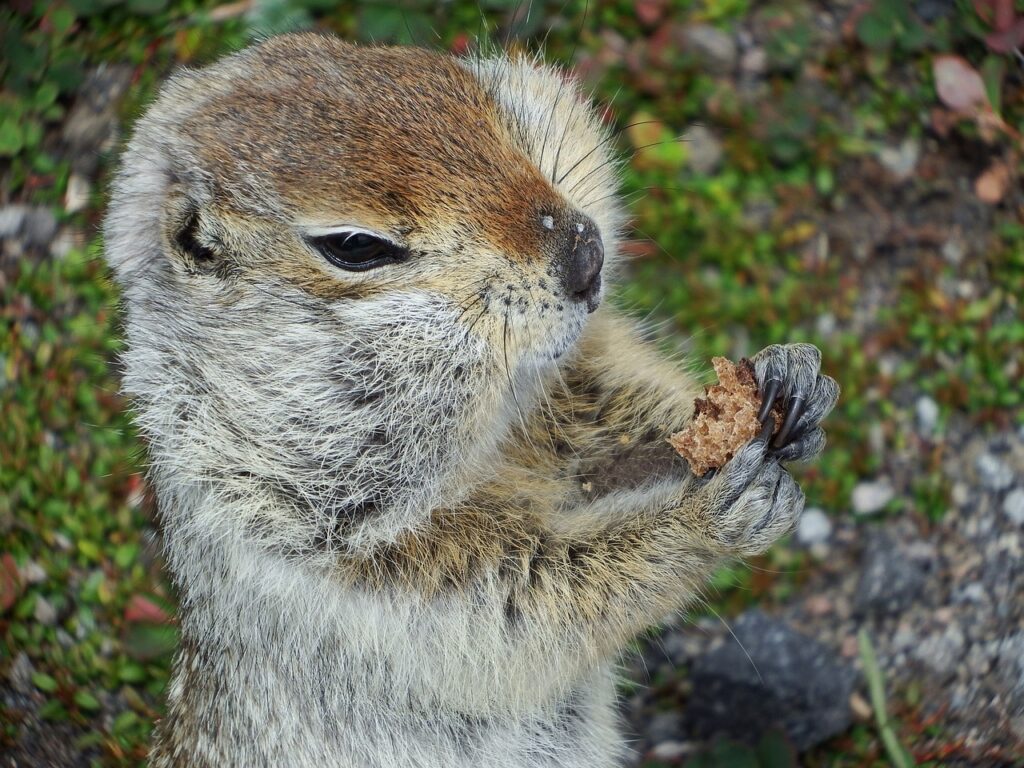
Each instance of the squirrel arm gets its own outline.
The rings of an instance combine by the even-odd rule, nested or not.
[[[528,476],[509,469],[457,508],[436,510],[427,526],[373,552],[341,556],[342,574],[351,586],[391,598],[377,603],[393,606],[413,595],[423,609],[395,608],[412,624],[426,656],[423,667],[431,669],[430,696],[444,697],[445,681],[452,681],[450,705],[482,711],[499,706],[533,706],[566,693],[599,663],[610,659],[632,637],[693,598],[718,558],[746,550],[723,537],[722,506],[749,509],[728,499],[730,479],[665,481],[634,490],[618,491],[570,510],[546,507],[549,488],[531,488]],[[502,690],[500,703],[493,700],[494,690]]]
[[[576,356],[562,367],[531,418],[525,438],[521,441],[527,453],[552,453],[547,459],[563,465],[565,474],[578,478],[590,499],[616,489],[633,488],[657,478],[683,478],[687,473],[685,463],[666,441],[690,419],[702,386],[687,372],[666,358],[651,341],[644,339],[635,322],[609,309],[600,309],[591,319]]]

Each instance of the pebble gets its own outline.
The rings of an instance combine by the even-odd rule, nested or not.
[[[906,180],[912,176],[919,160],[921,151],[920,143],[912,138],[907,138],[897,147],[883,147],[878,151],[877,156],[882,165],[900,181]]]
[[[923,436],[930,436],[934,434],[938,423],[939,413],[939,407],[935,400],[927,395],[923,395],[916,400],[915,407],[915,413],[918,429]]]
[[[1002,508],[1005,515],[1015,524],[1019,526],[1024,526],[1024,488],[1016,488],[1009,492],[1003,502]]]
[[[879,480],[859,483],[854,489],[852,495],[853,512],[858,515],[871,515],[880,511],[894,498],[895,494],[892,484],[888,479],[883,478]]]
[[[979,479],[984,488],[991,491],[1001,491],[1011,486],[1015,480],[1013,470],[1003,461],[991,453],[986,452],[979,455],[975,462],[975,467],[978,473]]]
[[[709,175],[713,173],[720,167],[723,155],[723,148],[721,142],[713,132],[705,126],[696,124],[688,127],[683,133],[681,138],[685,143],[687,151],[687,164],[697,173],[703,175]]]
[[[704,24],[697,24],[683,28],[682,41],[687,49],[696,56],[701,66],[711,74],[720,75],[731,74],[736,68],[738,53],[734,39],[728,34],[712,26]]]
[[[71,214],[79,212],[85,209],[89,203],[90,187],[89,181],[82,175],[77,173],[71,173],[68,179],[66,188],[64,206],[66,211]]]
[[[964,259],[967,253],[967,247],[963,240],[957,237],[954,237],[944,242],[941,248],[941,253],[944,259],[949,263],[955,266],[960,264]]]
[[[27,654],[23,651],[16,656],[7,672],[8,679],[13,689],[21,693],[27,694],[32,692],[34,689],[31,678],[35,670]]]
[[[755,47],[746,51],[742,56],[740,60],[740,68],[743,73],[750,75],[763,75],[767,70],[767,55],[765,49],[761,47]]]
[[[27,584],[39,584],[47,579],[47,573],[45,569],[35,561],[29,560],[19,569],[23,579]]]
[[[651,720],[648,729],[648,733],[651,740],[656,743],[675,741],[684,737],[680,712],[664,712],[655,715]]]
[[[43,246],[47,245],[57,230],[57,221],[52,211],[48,208],[35,206],[11,205],[0,208],[0,238],[22,239],[29,246]]]
[[[923,639],[914,652],[917,659],[940,675],[945,676],[953,676],[963,656],[965,642],[963,634],[959,626],[955,623],[950,623],[943,633],[932,635]]]
[[[802,515],[796,533],[797,541],[806,546],[824,543],[830,538],[832,531],[832,524],[827,514],[819,508],[812,507],[805,510]]]
[[[917,0],[914,4],[914,9],[918,16],[927,24],[931,24],[943,18],[950,16],[955,10],[955,0]]]
[[[55,626],[57,619],[57,614],[56,610],[51,603],[41,596],[37,596],[34,609],[34,617],[36,621],[45,626]]]
[[[11,205],[0,208],[0,238],[13,238],[20,232],[27,212],[27,207],[20,205]]]
[[[966,505],[970,497],[968,484],[960,482],[955,482],[951,488],[950,497],[954,505],[958,507],[962,507]]]
[[[677,761],[692,751],[691,745],[684,742],[670,740],[655,745],[650,752],[651,757],[658,760]]]
[[[884,536],[875,536],[867,544],[861,566],[861,573],[853,599],[854,607],[859,614],[895,614],[910,606],[920,595],[925,584],[925,575],[918,561],[913,559],[889,538]]]

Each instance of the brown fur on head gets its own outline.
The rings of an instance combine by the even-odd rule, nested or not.
[[[512,334],[513,358],[532,350],[520,348],[527,336],[557,340],[541,357],[563,353],[583,328],[565,284],[566,256],[582,239],[603,243],[606,261],[613,262],[620,216],[614,196],[614,167],[603,128],[572,82],[528,59],[461,60],[422,49],[355,46],[331,37],[307,34],[276,37],[201,71],[181,74],[170,83],[141,127],[138,141],[161,145],[168,187],[161,208],[162,250],[177,257],[178,271],[279,280],[323,301],[379,295],[396,286],[446,293],[460,307],[477,298],[499,308],[502,317],[516,313],[533,330]],[[413,256],[406,263],[359,274],[341,273],[310,246],[309,235],[346,228],[383,237]]]
[[[301,46],[288,37],[272,40],[253,51],[248,65],[260,69],[261,78],[239,81],[229,93],[183,123],[182,132],[196,140],[204,165],[224,170],[223,183],[235,188],[258,180],[275,191],[283,209],[305,223],[326,226],[348,221],[413,242],[434,242],[442,231],[526,261],[536,259],[549,232],[540,225],[542,215],[557,215],[568,205],[510,136],[510,128],[478,78],[450,56],[419,49],[357,47],[329,37],[304,38]]]

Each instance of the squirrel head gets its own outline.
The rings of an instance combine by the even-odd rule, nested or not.
[[[609,134],[572,79],[527,58],[461,59],[418,48],[361,47],[315,33],[276,37],[200,70],[176,74],[137,125],[115,183],[106,227],[107,255],[124,290],[129,341],[127,389],[144,403],[140,410],[142,429],[159,435],[172,427],[148,422],[146,404],[186,389],[215,397],[233,440],[266,442],[274,428],[292,434],[316,414],[372,408],[425,380],[441,400],[465,381],[467,390],[501,392],[550,368],[573,347],[604,291],[602,277],[615,262],[617,232],[622,222]],[[307,409],[289,408],[290,397],[308,399]]]

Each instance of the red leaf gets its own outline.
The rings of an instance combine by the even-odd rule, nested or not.
[[[933,58],[932,67],[938,96],[948,107],[959,112],[971,114],[989,105],[984,82],[976,70],[962,57],[954,55],[940,55]]]
[[[1003,30],[988,34],[985,38],[986,45],[994,52],[1004,54],[1010,53],[1024,46],[1024,17],[1018,19]]]
[[[0,614],[4,613],[14,605],[22,591],[24,584],[21,574],[13,557],[10,553],[4,553],[0,559]]]
[[[135,623],[165,624],[171,621],[170,617],[164,610],[149,599],[141,595],[133,595],[126,606],[124,616],[126,622]]]
[[[641,24],[650,27],[658,23],[664,14],[666,4],[666,0],[637,0],[634,6],[637,17]]]
[[[996,31],[1006,31],[1013,23],[1015,16],[1013,4],[1013,0],[993,0],[994,4],[994,13],[995,17],[993,25]]]

